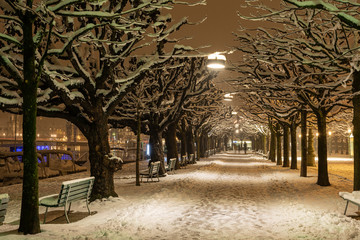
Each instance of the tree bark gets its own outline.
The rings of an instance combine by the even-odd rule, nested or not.
[[[187,150],[186,137],[186,131],[185,120],[183,119],[181,123],[181,129],[180,133],[181,139],[181,157],[187,154]]]
[[[277,165],[282,165],[282,157],[281,136],[279,124],[277,122],[276,129],[276,137],[277,141],[276,139],[277,145]]]
[[[353,80],[352,89],[353,93],[357,93],[358,94],[353,96],[353,133],[354,139],[353,137],[354,143],[353,141],[354,147],[354,184],[353,189],[356,191],[360,190],[360,94],[359,96],[360,90],[360,72],[356,70],[353,74]]]
[[[307,127],[307,112],[306,110],[302,110],[301,113],[301,164],[300,177],[307,177],[307,143],[306,139]]]
[[[23,158],[24,166],[22,196],[20,222],[18,231],[27,234],[35,234],[40,232],[38,197],[38,166],[36,150],[36,127],[37,101],[37,87],[38,85],[35,70],[35,46],[33,40],[33,24],[35,16],[30,11],[26,10],[25,14],[22,19],[23,21],[23,44],[24,50],[23,54],[24,60],[23,67],[24,81],[22,84],[21,89],[23,96]],[[32,1],[27,1],[27,6],[32,9]]]
[[[317,184],[321,186],[329,186],[330,184],[328,175],[327,158],[327,141],[326,120],[326,113],[325,109],[321,108],[320,108],[318,112],[316,112],[317,120],[317,124],[319,133],[318,142],[318,177]]]
[[[141,117],[139,111],[139,106],[138,104],[137,113],[137,131],[136,136],[137,134],[137,143],[136,160],[136,186],[140,186],[140,168],[139,164],[140,162],[140,158],[141,140],[140,136],[141,134]]]
[[[283,157],[284,155],[283,163],[283,167],[289,167],[289,147],[290,149],[289,140],[289,127],[285,124],[284,123],[283,130],[283,144],[284,142],[283,151],[284,149]]]
[[[109,158],[110,152],[110,147],[108,139],[108,129],[107,118],[102,118],[101,120],[95,121],[87,128],[88,131],[84,135],[87,137],[89,149],[89,156],[91,168],[91,176],[95,176],[95,180],[90,198],[90,201],[93,201],[97,199],[107,198],[111,196],[116,197],[118,196],[114,189],[114,182],[113,178],[115,171],[121,169],[121,163],[114,161]]]
[[[307,155],[307,166],[316,166],[315,161],[315,156],[314,141],[314,137],[313,133],[312,128],[309,128],[308,135],[308,142]]]
[[[194,154],[195,150],[194,152],[194,140],[192,128],[193,127],[189,126],[188,127],[186,131],[186,140],[187,148],[186,146],[187,150],[188,156],[190,156],[190,154]]]
[[[270,145],[269,156],[269,160],[271,160],[271,162],[275,162],[276,160],[276,134],[272,126],[272,123],[269,123],[270,133]]]
[[[178,157],[177,142],[176,137],[177,123],[175,122],[170,124],[169,125],[167,128],[165,139],[165,141],[167,149],[167,160],[168,162],[170,158],[176,158],[175,170],[180,168],[180,165]]]
[[[150,140],[149,138],[150,148],[151,162],[161,161],[160,162],[160,164],[159,175],[163,175],[166,173],[164,161],[164,156],[162,140],[162,132],[155,128],[151,128],[153,129],[150,132]]]
[[[228,151],[228,146],[227,146],[229,139],[227,135],[225,135],[224,138],[224,150],[227,151]]]
[[[296,124],[295,120],[293,120],[290,127],[291,143],[291,164],[290,169],[297,169],[297,142],[296,137],[297,139],[296,132]]]

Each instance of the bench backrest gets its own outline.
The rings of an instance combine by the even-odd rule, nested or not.
[[[159,171],[160,165],[160,161],[156,161],[158,162],[152,162],[150,165],[149,174],[153,175],[158,173]]]
[[[6,211],[8,202],[9,202],[9,198],[8,194],[0,194],[0,224],[2,224],[4,222],[5,218]]]
[[[62,183],[61,190],[58,199],[58,204],[59,206],[63,206],[67,203],[65,202],[70,202],[83,199],[88,199],[89,196],[91,192],[95,177],[87,177],[89,178],[75,179],[77,180],[66,181]]]
[[[176,158],[170,158],[170,170],[174,169],[175,167],[176,162]]]

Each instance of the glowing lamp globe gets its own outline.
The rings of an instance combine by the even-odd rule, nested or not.
[[[208,56],[207,67],[213,69],[221,69],[225,68],[226,57],[223,55],[216,53],[215,53]]]

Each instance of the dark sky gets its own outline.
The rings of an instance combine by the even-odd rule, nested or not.
[[[236,11],[240,8],[241,1],[237,0],[207,0],[207,6],[183,7],[176,6],[171,13],[175,19],[186,16],[188,16],[190,21],[195,22],[199,21],[206,17],[207,17],[206,21],[196,26],[188,26],[181,31],[181,35],[186,35],[194,38],[190,41],[186,42],[193,46],[213,45],[208,49],[202,51],[207,52],[211,52],[228,50],[230,47],[235,45],[234,38],[232,34],[238,27],[238,19]]]

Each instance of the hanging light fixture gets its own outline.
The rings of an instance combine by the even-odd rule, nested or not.
[[[220,54],[216,52],[217,53],[212,54],[208,56],[207,67],[213,69],[221,69],[225,68],[226,57],[225,56]]]

